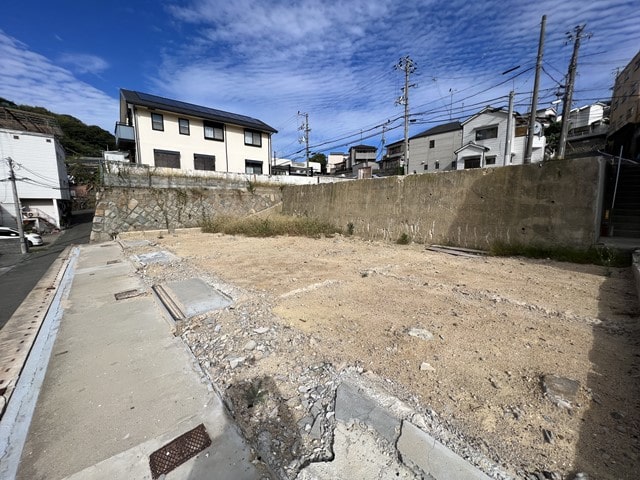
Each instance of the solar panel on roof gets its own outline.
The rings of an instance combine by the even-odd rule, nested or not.
[[[137,96],[141,102],[146,104],[146,106],[160,108],[164,107],[181,113],[198,115],[198,112],[202,116],[208,117],[222,121],[236,121],[239,125],[251,126],[262,129],[274,130],[263,122],[248,116],[227,112],[206,107],[170,99],[150,94],[123,90],[126,96],[130,97]]]

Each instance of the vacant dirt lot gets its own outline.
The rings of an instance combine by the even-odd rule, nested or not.
[[[274,378],[285,400],[296,392],[285,385],[291,369],[303,374],[308,366],[327,363],[338,371],[354,364],[383,378],[405,400],[434,410],[446,427],[461,434],[469,444],[514,475],[548,472],[567,478],[578,472],[587,472],[590,478],[637,479],[640,449],[640,407],[638,403],[640,366],[638,304],[630,270],[517,258],[467,257],[427,251],[423,245],[400,245],[368,242],[341,236],[319,239],[289,238],[254,239],[194,232],[145,236],[183,259],[179,265],[148,267],[144,273],[150,282],[192,274],[221,282],[234,297],[236,314],[259,318],[252,326],[265,325],[286,335],[255,354],[243,365],[223,366],[221,353],[204,355],[221,335],[247,337],[240,328],[234,329],[227,311],[212,319],[197,319],[187,325],[185,338],[222,390],[242,379]],[[557,398],[545,393],[544,377],[554,374],[570,385],[579,384],[576,392],[561,392]]]

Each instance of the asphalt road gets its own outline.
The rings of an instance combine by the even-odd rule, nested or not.
[[[88,243],[90,235],[93,217],[93,211],[84,211],[73,214],[71,227],[63,231],[53,243],[46,244],[42,247],[32,247],[29,253],[22,257],[16,257],[17,264],[11,269],[0,275],[0,329],[4,326],[28,294],[34,287],[54,261],[67,246],[79,244]]]

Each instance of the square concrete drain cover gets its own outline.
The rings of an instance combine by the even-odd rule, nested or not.
[[[156,479],[165,474],[173,470],[211,445],[211,440],[203,424],[200,424],[195,428],[178,437],[150,455],[149,462],[152,478]]]
[[[209,311],[221,309],[231,304],[232,300],[228,296],[209,285],[200,278],[193,278],[185,280],[169,282],[159,285],[154,286],[153,289],[175,320],[183,320]]]
[[[165,264],[175,261],[179,258],[167,251],[155,251],[149,253],[134,255],[131,258],[136,262],[143,265],[156,264]]]

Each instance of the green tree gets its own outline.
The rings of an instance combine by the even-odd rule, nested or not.
[[[309,159],[310,162],[315,162],[320,164],[322,173],[326,173],[326,169],[327,159],[326,155],[322,153],[314,153]]]
[[[546,138],[546,150],[554,152],[557,150],[560,136],[561,128],[561,122],[555,122],[551,124],[544,130],[544,134]]]

